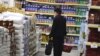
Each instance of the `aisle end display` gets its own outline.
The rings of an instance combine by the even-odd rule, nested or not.
[[[10,38],[11,36],[10,43],[11,43],[10,46],[9,55],[7,55],[7,56],[11,55],[9,56],[32,56],[36,53],[33,52],[37,51],[38,53],[36,46],[37,48],[36,38],[37,40],[35,25],[35,21],[33,16],[27,16],[23,14],[11,12],[3,12],[0,16],[0,21],[1,19],[0,23],[4,24],[0,26],[2,26],[7,28],[11,31],[9,31]],[[1,49],[0,51],[2,51]]]

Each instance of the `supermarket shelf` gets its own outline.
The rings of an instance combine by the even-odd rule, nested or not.
[[[42,34],[50,35],[49,34],[49,32],[42,32]]]
[[[66,35],[75,36],[80,36],[80,34],[68,34]],[[47,32],[42,32],[42,34],[50,35],[49,34],[49,32],[45,33]]]
[[[78,44],[70,44],[64,43],[64,45],[71,46],[78,46]],[[41,42],[41,44],[49,44],[46,42]]]
[[[68,25],[66,26],[73,27],[80,27],[80,25]]]
[[[100,6],[92,6],[89,8],[94,9],[100,10]]]
[[[100,43],[92,42],[86,42],[86,45],[91,46],[92,44],[96,44],[99,48],[100,47]]]
[[[71,3],[57,3],[45,2],[35,1],[27,0],[25,1],[30,2],[37,3],[44,4],[57,5],[69,5],[82,6],[88,6],[88,4],[83,4]]]
[[[64,43],[64,45],[71,46],[78,46],[78,44],[72,44]]]
[[[80,34],[68,34],[66,35],[75,36],[80,36]]]
[[[46,42],[41,42],[41,44],[49,44]]]
[[[53,24],[47,23],[37,23],[35,24],[42,25],[51,25]],[[80,27],[80,25],[66,25],[69,27]]]
[[[99,28],[99,25],[97,24],[88,24],[88,27],[91,28]]]
[[[36,12],[32,12],[26,11],[27,14],[36,14],[47,15],[54,15],[54,13],[46,13]],[[61,14],[64,16],[76,17],[87,17],[85,16],[81,16],[77,15],[65,14]]]
[[[35,24],[42,25],[51,25],[53,24],[47,23],[37,23]]]

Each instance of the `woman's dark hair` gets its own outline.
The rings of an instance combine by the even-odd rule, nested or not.
[[[59,14],[63,13],[62,12],[60,8],[55,8],[54,11]]]

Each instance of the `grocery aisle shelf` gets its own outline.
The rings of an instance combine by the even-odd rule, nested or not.
[[[75,36],[80,36],[80,34],[68,34],[66,35]]]
[[[53,24],[47,23],[35,23],[38,25],[51,25]]]
[[[44,4],[57,5],[69,5],[82,6],[88,6],[88,4],[84,4],[72,3],[57,3],[45,2],[38,1],[26,0],[28,2],[39,3]]]
[[[100,10],[100,6],[90,6],[91,9],[95,9]]]
[[[64,45],[71,46],[78,46],[78,44],[72,44],[64,43]],[[41,42],[41,44],[49,44],[46,42]]]
[[[90,46],[94,44],[95,44],[99,47],[100,47],[100,43],[92,42],[86,42],[86,45]]]
[[[80,25],[68,25],[66,26],[73,27],[80,27]]]
[[[46,42],[41,42],[41,44],[49,44]]]
[[[42,34],[50,35],[49,34],[49,32],[42,32]]]
[[[80,36],[80,34],[67,34],[65,35],[76,36]],[[50,35],[49,34],[49,32],[42,32],[42,34]]]
[[[88,27],[91,28],[99,28],[99,25],[97,24],[88,24]]]
[[[53,24],[47,23],[35,23],[38,25],[51,25]],[[67,25],[65,26],[72,27],[80,27],[80,25]]]
[[[47,15],[54,15],[54,13],[49,13],[37,12],[32,12],[26,11],[26,13],[31,14],[36,14]],[[61,14],[64,16],[76,17],[87,17],[85,16],[75,15],[67,14]]]
[[[72,44],[64,43],[64,45],[71,46],[78,46],[78,44]]]

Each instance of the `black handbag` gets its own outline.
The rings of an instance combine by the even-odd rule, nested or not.
[[[53,44],[52,40],[49,40],[47,46],[46,44],[45,55],[51,55],[52,50],[53,46]]]

